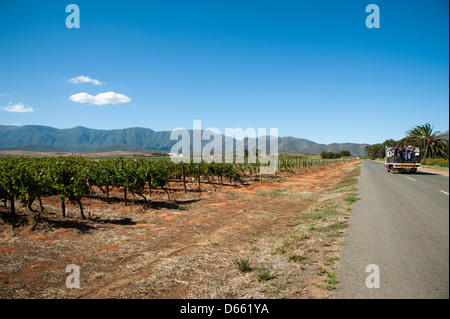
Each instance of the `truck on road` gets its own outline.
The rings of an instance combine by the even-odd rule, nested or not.
[[[420,166],[421,166],[420,149],[419,147],[409,146],[402,146],[398,146],[390,147],[386,147],[385,166],[387,172],[391,172],[395,174],[402,172],[406,172],[415,173]]]

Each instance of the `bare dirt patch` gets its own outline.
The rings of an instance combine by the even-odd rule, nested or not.
[[[152,191],[152,201],[145,206],[142,199],[131,197],[129,206],[125,206],[121,199],[121,189],[110,192],[111,203],[107,203],[100,191],[82,201],[87,220],[79,219],[78,206],[67,203],[67,218],[61,218],[58,197],[50,197],[43,200],[45,213],[35,231],[31,232],[25,226],[12,230],[8,224],[0,222],[0,297],[8,298],[326,298],[334,288],[333,279],[338,280],[335,264],[343,241],[342,236],[349,213],[348,197],[354,195],[359,160],[301,172],[296,175],[284,173],[274,180],[238,185],[201,184],[202,191],[184,193],[181,183],[171,182],[171,202],[167,201],[167,195],[161,191]],[[80,289],[66,289],[66,267],[69,263],[80,266]],[[247,259],[251,270],[242,273],[234,262]],[[193,182],[188,185],[194,190],[198,185]],[[3,207],[2,215],[7,214],[8,209]]]
[[[449,172],[448,170],[438,169],[426,167],[422,167],[417,171],[421,172],[421,171],[430,173],[435,174],[446,176],[448,177],[449,176]]]

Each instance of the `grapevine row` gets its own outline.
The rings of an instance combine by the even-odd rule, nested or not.
[[[243,182],[241,178],[244,174],[251,177],[259,172],[260,163],[203,163],[177,163],[167,160],[125,159],[108,159],[90,160],[77,157],[39,158],[17,157],[0,158],[0,197],[5,203],[9,201],[13,226],[15,222],[15,201],[19,200],[22,207],[27,208],[34,220],[31,229],[34,229],[44,209],[41,199],[46,196],[58,196],[60,200],[62,217],[66,215],[65,200],[78,204],[81,218],[85,218],[83,210],[82,199],[90,194],[94,186],[106,194],[106,201],[109,202],[109,192],[111,188],[123,189],[123,195],[125,206],[128,202],[127,193],[142,197],[146,204],[148,200],[143,191],[148,187],[150,197],[153,189],[162,189],[167,195],[170,201],[170,188],[169,181],[182,181],[185,193],[187,178],[197,182],[200,190],[202,179],[210,182],[215,180],[222,185],[225,179],[231,182]],[[323,166],[336,161],[280,157],[278,163],[278,171],[291,172],[296,172],[300,169],[316,166]],[[33,208],[34,201],[38,201],[38,209]]]

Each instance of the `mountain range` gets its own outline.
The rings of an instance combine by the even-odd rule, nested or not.
[[[86,128],[80,126],[68,129],[59,129],[47,126],[29,125],[22,126],[0,125],[0,150],[16,150],[46,152],[108,152],[112,151],[145,152],[157,151],[168,152],[177,141],[170,139],[171,131],[157,131],[147,128],[136,127],[123,129],[103,130]],[[369,144],[345,143],[320,144],[305,139],[293,137],[278,137],[278,153],[293,154],[316,155],[323,151],[332,152],[338,152],[342,150],[349,150],[353,156],[363,156],[365,152],[365,147]],[[236,144],[244,142],[246,148],[248,144],[247,138],[241,141],[235,139]],[[203,145],[210,141],[202,141]],[[222,136],[223,142],[226,137]]]

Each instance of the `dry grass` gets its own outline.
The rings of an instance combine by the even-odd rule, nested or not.
[[[83,204],[91,219],[79,221],[77,206],[68,206],[69,218],[60,219],[57,198],[45,198],[46,215],[35,232],[30,232],[24,227],[12,231],[4,224],[0,236],[0,297],[5,298],[287,298],[327,298],[333,285],[338,279],[335,262],[338,258],[349,213],[349,206],[345,199],[354,195],[359,162],[354,161],[306,172],[301,175],[284,175],[276,181],[252,183],[248,186],[214,186],[202,185],[203,192],[173,192],[173,202],[166,203],[164,193],[154,192],[153,202],[146,208],[137,202],[126,207],[119,200],[107,205],[101,198],[86,199]],[[65,288],[65,268],[70,262],[80,266],[81,286],[78,290]],[[249,259],[251,271],[241,273],[233,262],[238,259]],[[172,182],[173,190],[182,189],[181,185]],[[120,196],[120,189],[113,195]]]

